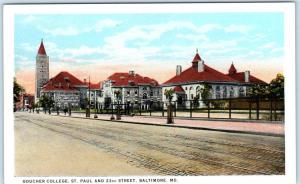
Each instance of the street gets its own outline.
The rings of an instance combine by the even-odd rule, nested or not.
[[[285,168],[284,137],[261,136],[257,135],[230,133],[182,128],[147,125],[141,125],[126,123],[53,116],[41,113],[37,114],[25,112],[15,112],[15,176],[112,176],[127,175],[217,175],[280,175],[285,174]]]

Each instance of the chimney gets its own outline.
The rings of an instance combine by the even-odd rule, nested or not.
[[[86,84],[86,79],[84,77],[84,84]]]
[[[204,61],[202,60],[201,59],[198,63],[197,71],[199,72],[203,72],[204,70]]]
[[[245,82],[250,82],[250,71],[246,71],[245,70],[244,75]]]
[[[129,73],[130,76],[134,76],[135,74],[136,73],[132,70],[130,70]]]
[[[181,74],[182,70],[182,66],[181,65],[177,65],[176,68],[176,76],[179,76]]]

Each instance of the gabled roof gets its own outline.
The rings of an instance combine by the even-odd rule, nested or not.
[[[262,84],[267,84],[267,83],[259,79],[252,75],[251,74],[249,79],[251,80],[249,82],[245,82],[245,76],[244,72],[238,72],[236,73],[230,74],[226,74],[230,77],[242,83],[247,83]]]
[[[65,91],[77,91],[76,87],[80,86],[84,86],[87,87],[87,84],[86,84],[68,72],[64,71],[62,71],[54,77],[52,78],[43,86],[42,91],[62,90]]]
[[[173,87],[175,88],[173,89],[175,93],[185,92],[184,91],[184,89],[180,86],[175,86],[177,87]]]
[[[208,66],[204,64],[204,71],[202,72],[198,72],[196,68],[191,67],[182,72],[180,75],[175,76],[163,83],[164,85],[173,84],[178,84],[194,82],[202,81],[207,82],[239,82],[234,79],[216,70],[215,70]]]
[[[148,77],[144,77],[138,74],[120,73],[115,73],[108,77],[108,80],[112,80],[113,81],[112,85],[115,86],[128,86],[145,85],[157,86],[159,85],[157,81],[154,79]]]
[[[102,86],[102,82],[97,82],[99,83],[89,83],[89,86],[88,87],[92,90],[100,90],[100,89]]]
[[[42,39],[40,46],[38,50],[38,54],[41,55],[47,55],[44,47],[43,41]]]
[[[237,72],[237,71],[233,63],[232,63],[228,71],[227,77],[228,76],[242,83],[248,83],[261,84],[265,84],[267,83],[259,79],[252,75],[250,75],[249,80],[250,78],[249,82],[245,82],[245,73],[243,72]]]

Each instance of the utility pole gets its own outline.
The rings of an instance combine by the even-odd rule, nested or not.
[[[88,102],[86,110],[86,117],[90,117],[90,77],[89,75],[88,89]]]

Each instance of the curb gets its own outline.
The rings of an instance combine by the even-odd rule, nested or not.
[[[181,125],[169,124],[159,124],[151,123],[137,122],[133,122],[121,120],[112,120],[104,119],[96,118],[98,119],[93,118],[81,117],[68,116],[54,115],[51,114],[51,116],[56,116],[68,118],[86,119],[93,120],[98,121],[96,120],[111,122],[116,122],[132,124],[149,125],[156,126],[169,127],[169,128],[173,127],[178,128],[182,128],[198,130],[203,130],[221,132],[232,133],[236,133],[254,135],[268,136],[277,137],[284,137],[284,134],[280,134],[261,132],[244,131],[238,130],[234,130],[218,129],[203,127],[197,127]]]

